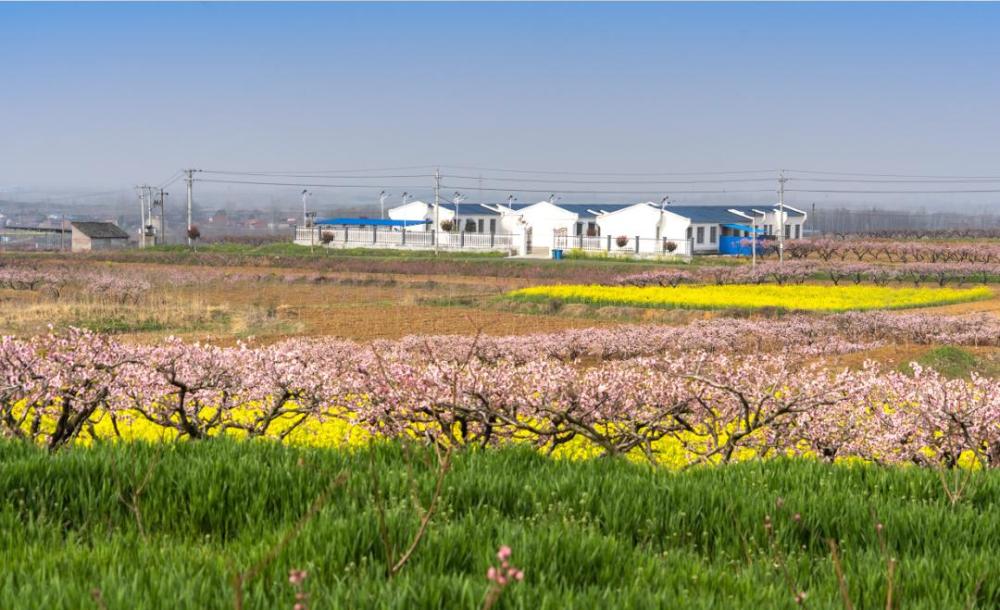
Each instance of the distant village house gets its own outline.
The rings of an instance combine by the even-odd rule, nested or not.
[[[114,249],[126,247],[129,241],[129,235],[114,223],[108,222],[71,222],[71,251],[76,252],[82,252]]]

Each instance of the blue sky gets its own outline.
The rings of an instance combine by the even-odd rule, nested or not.
[[[1000,4],[236,4],[4,4],[0,4],[0,184],[112,187],[162,179],[179,167],[309,170],[407,165],[452,164],[587,171],[700,171],[786,167],[835,170],[959,174],[1000,174]]]

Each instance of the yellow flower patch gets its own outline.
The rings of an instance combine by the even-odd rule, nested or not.
[[[985,286],[964,289],[954,288],[896,288],[867,285],[829,286],[813,285],[737,285],[684,285],[674,288],[589,285],[558,285],[530,287],[509,292],[508,296],[516,300],[538,301],[551,299],[606,306],[610,305],[661,308],[714,309],[750,309],[771,308],[799,311],[819,311],[836,312],[877,309],[898,309],[941,305],[990,298],[993,292]]]

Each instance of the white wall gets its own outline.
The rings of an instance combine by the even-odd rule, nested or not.
[[[645,204],[638,204],[612,212],[600,215],[595,219],[600,230],[600,234],[605,236],[609,235],[615,238],[622,235],[630,237],[638,236],[644,239],[655,239],[659,237],[660,228],[661,212]]]
[[[433,229],[434,213],[434,205],[419,201],[414,201],[403,205],[388,209],[387,214],[391,220],[430,220],[432,224],[424,225],[415,225],[411,227],[407,227],[406,231],[425,231]],[[454,217],[454,211],[441,207],[439,211],[439,221],[452,220]]]
[[[692,233],[693,252],[704,252],[717,251],[719,246],[719,238],[721,235],[721,224],[717,223],[691,223]],[[698,232],[700,228],[703,232],[703,242],[698,244]],[[715,241],[712,240],[712,228],[715,228]]]
[[[575,224],[579,215],[561,208],[545,200],[518,210],[517,212],[526,224],[532,229],[532,247],[552,248],[555,230],[564,229],[567,235],[572,236],[575,230]]]

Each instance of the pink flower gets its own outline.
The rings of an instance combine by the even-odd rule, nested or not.
[[[497,555],[497,558],[501,561],[506,561],[510,559],[512,552],[511,547],[504,545],[499,548]]]
[[[304,570],[294,570],[290,570],[288,579],[290,583],[297,586],[302,584],[302,582],[308,577],[308,572]]]

